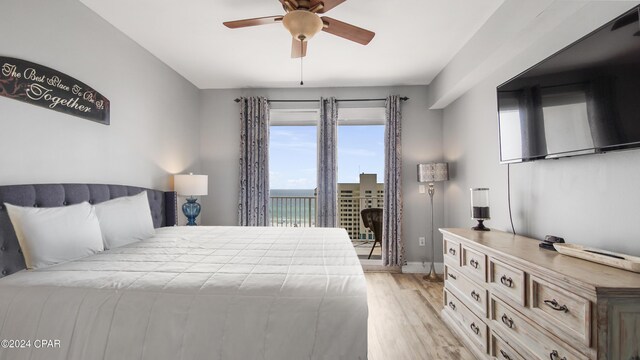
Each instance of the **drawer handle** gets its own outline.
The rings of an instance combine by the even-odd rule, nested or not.
[[[510,356],[505,352],[502,350],[500,350],[500,352],[504,359],[511,360],[512,360]]]
[[[479,335],[480,332],[480,328],[474,323],[473,322],[470,326],[471,330],[477,335]]]
[[[474,267],[476,269],[478,268],[479,264],[479,262],[477,260],[473,259],[470,260],[470,265]]]
[[[453,278],[451,279],[457,280],[457,277],[455,275],[448,273],[448,277]]]
[[[554,300],[544,300],[544,303],[550,307],[554,310],[558,311],[562,311],[566,313],[570,311],[569,310],[566,305],[559,305],[559,304],[556,299],[552,299]]]
[[[510,328],[512,328],[514,327],[514,323],[512,319],[510,318],[505,314],[503,314],[501,318],[502,322]]]
[[[456,307],[454,303],[450,302],[449,302],[448,306],[453,310],[455,311],[456,309]]]
[[[557,350],[553,350],[550,354],[550,360],[567,360],[566,357],[564,357],[560,358]]]
[[[456,255],[456,250],[453,248],[449,248],[448,252],[452,255],[456,256],[454,255]]]
[[[501,283],[506,286],[511,288],[512,286],[513,288],[513,280],[505,275],[503,275],[500,279]]]
[[[480,301],[480,295],[473,290],[471,294],[471,296],[474,300],[479,301]]]

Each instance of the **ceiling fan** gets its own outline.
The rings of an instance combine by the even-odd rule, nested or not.
[[[317,14],[323,14],[347,0],[279,0],[286,12],[285,15],[255,18],[224,22],[223,24],[231,29],[276,23],[281,22],[284,26],[292,35],[292,45],[291,58],[298,58],[306,56],[307,48],[307,41],[320,31],[326,32],[361,44],[366,45],[373,39],[375,33],[335,19],[325,16],[320,16]]]

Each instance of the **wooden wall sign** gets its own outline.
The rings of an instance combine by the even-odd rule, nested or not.
[[[47,108],[97,122],[106,125],[110,125],[110,104],[109,100],[87,85],[69,76],[47,67],[23,60],[0,56],[0,95]]]

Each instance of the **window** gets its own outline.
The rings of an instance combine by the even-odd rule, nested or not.
[[[340,198],[349,197],[353,207],[340,207],[338,217],[351,225],[348,231],[358,254],[362,257],[367,258],[371,250],[373,235],[363,224],[361,218],[361,210],[373,207],[382,207],[382,197],[384,178],[384,120],[385,116],[383,108],[363,109],[348,109],[340,108],[338,132],[338,189]],[[380,255],[374,255],[371,259],[379,259]]]
[[[346,229],[353,242],[358,254],[368,256],[373,235],[370,231],[364,229],[360,213],[363,208],[382,207],[382,200],[384,177],[384,130],[385,108],[348,108],[340,107],[338,125],[338,175],[337,180],[338,202],[338,224]],[[271,216],[273,226],[315,226],[315,204],[317,169],[317,123],[320,112],[316,109],[271,109],[270,164]],[[303,198],[302,203],[290,198]]]
[[[288,110],[276,109],[271,111],[270,147],[269,152],[270,191],[271,203],[270,208],[271,226],[315,226],[315,216],[316,204],[315,200],[317,176],[317,110]]]
[[[270,169],[270,188],[276,190],[284,189],[299,190],[307,190],[309,197],[313,195],[316,187],[317,177],[317,169],[316,165],[317,157],[317,146],[316,142],[317,132],[317,126],[272,126],[270,136],[270,161],[269,165]]]

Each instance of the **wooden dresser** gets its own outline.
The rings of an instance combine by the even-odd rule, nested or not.
[[[640,274],[617,269],[570,257],[537,247],[540,241],[499,231],[480,232],[469,229],[440,229],[444,236],[444,252],[445,276],[443,319],[479,359],[526,360],[559,360],[592,359],[640,360]]]

